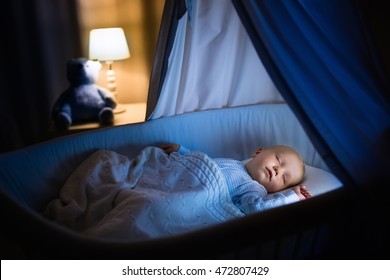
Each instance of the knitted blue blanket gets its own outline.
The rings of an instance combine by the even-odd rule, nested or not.
[[[205,154],[200,152],[195,152],[185,155],[174,153],[167,155],[160,149],[156,147],[145,147],[136,158],[130,159],[113,151],[105,150],[100,150],[94,153],[85,160],[79,166],[70,176],[61,190],[59,197],[49,203],[44,214],[48,218],[58,223],[75,230],[89,235],[103,238],[137,240],[166,236],[186,232],[229,220],[244,215],[233,204],[227,190],[225,181],[219,168],[215,162]]]

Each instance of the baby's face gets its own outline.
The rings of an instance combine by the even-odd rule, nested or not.
[[[252,177],[255,180],[265,187],[269,193],[277,192],[290,186],[298,184],[303,177],[304,169],[299,155],[294,152],[287,149],[279,148],[266,148],[256,153],[251,161],[248,162],[246,166],[249,173]]]

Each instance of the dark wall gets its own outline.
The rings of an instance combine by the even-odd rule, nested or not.
[[[36,143],[44,140],[51,123],[50,112],[52,105],[67,84],[65,72],[66,61],[71,57],[81,55],[81,51],[76,0],[33,0],[29,1],[19,0],[5,1],[2,5],[4,23],[3,27],[8,36],[2,41],[3,57],[1,66],[0,113],[0,153]]]

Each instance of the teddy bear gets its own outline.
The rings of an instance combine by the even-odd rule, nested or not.
[[[97,121],[102,124],[109,124],[113,122],[114,118],[113,110],[117,104],[113,95],[106,89],[97,85],[96,82],[98,78],[101,67],[101,62],[89,60],[81,57],[70,59],[67,64],[67,78],[70,85],[59,97],[55,103],[52,110],[52,118],[57,129],[62,130],[66,130],[74,123]]]

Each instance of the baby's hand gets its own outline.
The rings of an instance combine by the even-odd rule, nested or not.
[[[167,154],[169,154],[173,152],[177,152],[179,150],[180,146],[181,145],[175,144],[163,144],[159,146],[161,147],[160,148]]]
[[[292,189],[298,196],[300,200],[303,200],[312,197],[312,195],[310,191],[303,185],[299,185],[292,187]]]

